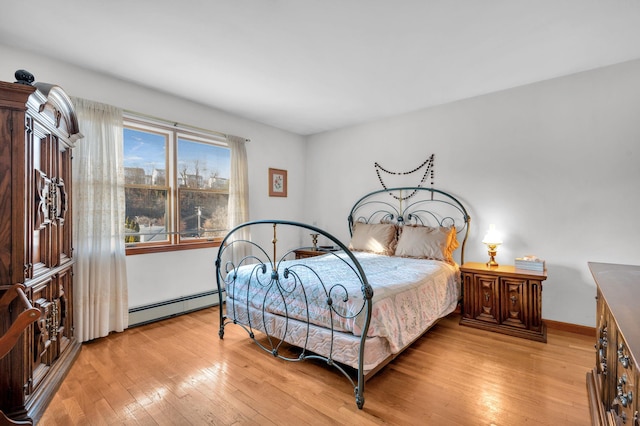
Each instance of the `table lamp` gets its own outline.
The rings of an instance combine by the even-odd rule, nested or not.
[[[489,229],[486,234],[482,241],[482,243],[486,244],[488,248],[488,253],[490,257],[490,261],[486,263],[487,267],[497,267],[498,263],[494,260],[497,253],[497,246],[502,244],[502,239],[500,234],[496,230],[494,224],[490,224]]]

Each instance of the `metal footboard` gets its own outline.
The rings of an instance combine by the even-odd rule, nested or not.
[[[216,275],[220,305],[220,320],[219,337],[223,339],[225,327],[229,324],[239,324],[261,349],[284,361],[321,360],[341,372],[353,386],[357,406],[361,409],[364,404],[364,365],[365,343],[371,319],[373,291],[357,258],[337,238],[317,227],[303,223],[279,220],[264,220],[244,223],[231,230],[223,240],[216,261]],[[334,336],[345,331],[340,325],[351,321],[359,331],[358,366],[355,379],[335,358]],[[295,249],[311,250],[315,248],[295,243],[307,238],[310,233],[314,238],[314,245],[318,238],[328,241],[337,251],[328,252],[325,258],[295,259]],[[330,336],[328,344],[320,345],[312,331],[322,327]],[[286,356],[282,350],[283,342],[301,348],[298,357]],[[330,274],[318,266],[328,258],[334,259]]]

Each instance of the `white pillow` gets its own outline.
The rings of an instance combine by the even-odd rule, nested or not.
[[[459,245],[456,232],[455,227],[406,226],[403,226],[395,252],[396,256],[404,257],[421,258],[440,260],[453,263],[453,252]]]
[[[355,222],[352,238],[348,248],[353,251],[365,251],[380,254],[389,255],[393,255],[395,251],[395,247],[397,243],[397,227],[393,224],[370,224]]]

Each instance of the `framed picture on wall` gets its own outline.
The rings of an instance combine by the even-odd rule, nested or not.
[[[269,196],[280,197],[287,197],[287,171],[280,169],[269,168]]]

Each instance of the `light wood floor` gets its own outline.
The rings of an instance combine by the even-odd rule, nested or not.
[[[83,345],[80,355],[40,422],[41,425],[97,425],[106,424],[175,425],[231,425],[248,424],[271,425],[331,424],[452,425],[588,425],[590,421],[584,375],[595,363],[593,338],[564,331],[549,329],[547,344],[459,326],[457,315],[448,316],[366,384],[364,410],[357,409],[351,386],[341,374],[319,363],[284,363],[259,350],[238,326],[227,326],[224,341],[217,336],[218,309],[212,308],[137,328]]]

